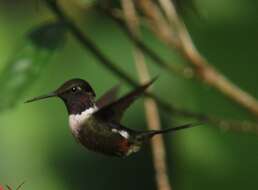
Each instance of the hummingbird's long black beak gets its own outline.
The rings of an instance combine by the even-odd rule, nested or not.
[[[48,93],[50,94],[40,96],[30,99],[24,102],[27,103],[28,103],[40,100],[48,98],[55,97],[57,96],[57,93],[55,92],[51,92],[53,93]]]

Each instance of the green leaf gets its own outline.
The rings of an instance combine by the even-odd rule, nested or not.
[[[65,23],[61,22],[54,22],[56,23],[51,23],[45,24],[36,29],[29,33],[28,38],[36,47],[44,49],[51,51],[56,49],[62,47],[63,43],[65,39]]]
[[[30,88],[34,81],[38,78],[40,73],[46,66],[50,61],[50,59],[56,51],[60,49],[64,43],[65,39],[65,24],[58,22],[50,23],[44,24],[38,27],[27,34],[25,42],[22,48],[17,52],[13,56],[7,65],[3,70],[0,76],[0,84],[1,88],[0,99],[0,111],[10,108],[16,105],[23,96],[24,92],[25,92]]]

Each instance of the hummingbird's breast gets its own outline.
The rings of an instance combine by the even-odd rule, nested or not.
[[[88,118],[92,116],[92,114],[98,110],[99,109],[95,106],[93,107],[91,107],[87,109],[79,114],[73,114],[69,115],[69,125],[72,133],[76,138],[79,134],[79,132],[84,123],[88,120]]]

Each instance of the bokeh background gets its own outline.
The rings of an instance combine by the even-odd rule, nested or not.
[[[154,172],[151,156],[150,147],[145,147],[141,152],[125,159],[112,158],[89,152],[76,143],[69,131],[67,114],[64,106],[60,100],[54,99],[31,104],[22,104],[25,99],[49,92],[68,79],[78,77],[88,80],[92,85],[99,96],[106,90],[121,81],[96,62],[94,57],[82,48],[69,34],[63,48],[57,51],[50,62],[46,62],[43,70],[33,85],[19,100],[17,105],[9,109],[5,109],[0,112],[0,184],[7,184],[15,186],[26,180],[23,190],[36,190],[50,189],[54,190],[117,189],[147,189],[152,190],[156,189]],[[165,136],[169,176],[174,189],[183,190],[200,189],[232,189],[237,190],[258,188],[258,135],[225,131],[213,126],[206,125],[201,127],[178,132],[174,134]],[[183,17],[197,47],[219,70],[238,85],[258,98],[257,74],[258,68],[258,0],[195,0],[195,6],[196,12],[187,8],[183,10]],[[239,106],[229,100],[213,89],[202,84],[172,76],[156,67],[147,59],[152,75],[160,74],[160,78],[154,85],[155,93],[172,104],[197,112],[211,114],[225,118],[245,120],[251,117]],[[42,1],[18,0],[0,0],[0,71],[4,69],[10,61],[27,42],[24,35],[36,26],[54,18]],[[89,1],[73,1],[63,0],[62,4],[81,27],[107,55],[132,76],[137,79],[132,53],[132,45],[117,26],[108,18],[89,9],[82,9],[81,6]],[[141,99],[128,110],[123,122],[127,126],[137,129],[146,129],[146,123]],[[170,52],[145,29],[144,38],[149,45],[167,60],[181,64],[182,60]],[[161,111],[162,127],[171,127],[171,117]],[[125,83],[120,94],[124,93],[130,89]],[[187,122],[182,119],[177,122],[182,123]],[[17,97],[20,92],[14,92]],[[6,97],[1,97],[1,102]]]

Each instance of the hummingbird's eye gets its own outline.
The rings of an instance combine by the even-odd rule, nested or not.
[[[75,88],[74,86],[72,89],[72,92],[76,92],[77,90],[76,86]]]
[[[80,86],[75,86],[77,87],[73,87],[72,90],[71,88],[72,92],[76,93],[74,92],[81,91],[82,90]]]

